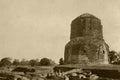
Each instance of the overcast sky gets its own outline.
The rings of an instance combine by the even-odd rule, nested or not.
[[[0,58],[7,57],[5,56],[20,59],[24,58],[29,59],[47,57],[52,59],[58,62],[59,58],[63,57],[64,53],[64,48],[65,44],[69,41],[70,33],[70,25],[72,20],[83,13],[90,13],[100,18],[103,26],[104,37],[105,41],[109,44],[110,49],[118,51],[120,51],[120,0],[0,0]]]

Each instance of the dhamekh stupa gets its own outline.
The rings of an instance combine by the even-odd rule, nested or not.
[[[101,23],[101,20],[93,15],[89,14],[90,13],[87,13],[83,14],[73,20],[71,24],[71,29],[70,40],[67,44],[66,43],[64,56],[65,64],[108,64],[109,61],[108,56],[109,51],[109,47],[106,43],[103,38],[103,27]]]

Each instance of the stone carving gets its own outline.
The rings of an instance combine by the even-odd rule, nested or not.
[[[109,48],[107,44],[105,42],[103,38],[102,26],[101,23],[100,19],[99,19],[96,17],[90,14],[86,13],[84,14],[83,14],[78,17],[72,21],[71,26],[71,32],[70,41],[66,44],[65,49],[64,57],[66,65],[67,64],[98,64],[96,63],[103,64],[107,64],[108,62],[108,56]]]

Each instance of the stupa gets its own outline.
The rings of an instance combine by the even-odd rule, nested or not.
[[[65,64],[108,64],[109,61],[108,56],[109,51],[109,47],[106,43],[103,38],[103,27],[101,23],[101,20],[93,15],[88,13],[84,13],[86,14],[83,14],[74,19],[71,24],[71,31],[70,40],[67,44],[66,43],[64,56]]]

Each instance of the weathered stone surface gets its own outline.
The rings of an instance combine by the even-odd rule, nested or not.
[[[90,14],[84,14],[78,17],[74,20],[72,21],[71,26],[71,35],[70,39],[72,39],[78,37],[85,37],[86,36],[98,38],[103,38],[102,28],[101,21],[97,18]]]
[[[64,57],[66,65],[67,64],[73,64],[71,63],[78,64],[98,64],[96,63],[107,64],[108,62],[108,54],[109,48],[107,44],[105,42],[103,38],[102,27],[100,19],[99,19],[94,16],[90,14],[84,14],[78,17],[74,20],[72,21],[71,26],[71,32],[70,41],[66,44],[65,48],[65,52]]]

